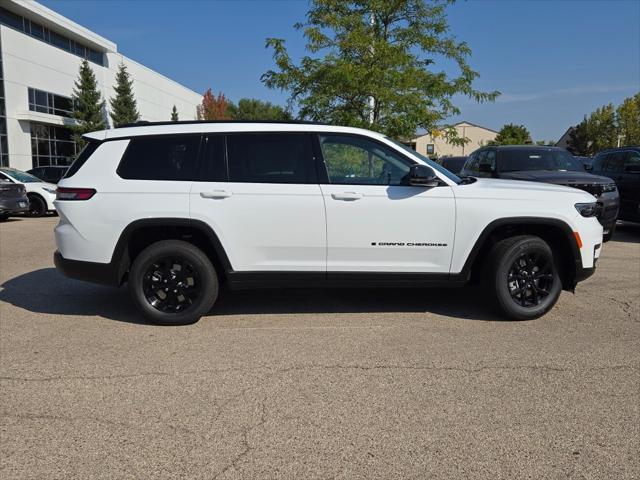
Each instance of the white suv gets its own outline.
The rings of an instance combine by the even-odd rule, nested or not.
[[[549,184],[469,178],[461,179],[426,158],[383,135],[362,129],[301,123],[185,122],[150,124],[96,132],[85,136],[89,143],[58,186],[56,205],[61,219],[55,230],[57,246],[55,265],[69,277],[115,285],[128,282],[133,300],[146,319],[168,325],[193,323],[213,307],[222,281],[232,288],[334,286],[382,287],[461,286],[475,281],[484,284],[498,309],[510,319],[529,319],[544,315],[556,302],[562,289],[573,291],[577,283],[593,274],[602,243],[602,226],[598,223],[596,199],[585,191]]]

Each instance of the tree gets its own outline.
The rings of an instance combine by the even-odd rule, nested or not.
[[[291,114],[279,105],[275,105],[269,102],[248,98],[244,98],[239,101],[237,106],[232,103],[229,104],[228,112],[231,117],[236,120],[255,120],[278,121],[285,121],[293,119]]]
[[[106,128],[104,114],[105,103],[97,87],[96,77],[87,60],[83,60],[80,66],[79,75],[74,84],[74,88],[72,93],[73,109],[72,115],[76,122],[71,128],[73,132],[73,138],[80,145],[84,144],[82,137],[85,133]]]
[[[589,156],[590,152],[589,151],[590,144],[587,132],[587,117],[585,116],[584,120],[571,130],[568,141],[567,150],[574,155],[581,156]]]
[[[135,98],[133,94],[133,80],[131,79],[124,63],[120,63],[118,71],[116,75],[116,85],[114,86],[115,96],[110,99],[111,109],[110,115],[113,122],[114,128],[124,124],[134,123],[139,120],[139,115]]]
[[[618,133],[621,137],[622,142],[621,145],[625,146],[640,145],[640,92],[634,96],[625,99],[621,105],[617,108],[616,113],[618,128]]]
[[[586,135],[589,141],[588,154],[592,155],[604,149],[616,147],[618,139],[618,127],[617,129],[615,110],[613,104],[609,104],[595,110],[588,118],[585,126],[586,130]]]
[[[178,112],[176,107],[174,104],[171,113],[171,121],[174,122],[178,122],[179,120]]]
[[[229,103],[224,94],[219,93],[217,97],[213,94],[210,87],[205,93],[202,100],[201,105],[198,106],[197,113],[198,119],[203,120],[227,120],[231,118],[228,111],[229,107]]]
[[[260,78],[268,87],[290,92],[289,105],[299,107],[299,117],[303,119],[368,128],[399,138],[412,137],[418,129],[429,131],[442,125],[444,119],[461,111],[452,103],[454,95],[462,94],[480,102],[494,100],[500,92],[481,92],[471,86],[478,75],[466,62],[471,52],[466,42],[458,42],[449,32],[445,9],[452,1],[396,0],[313,0],[305,23],[296,24],[295,28],[303,31],[311,56],[304,56],[297,66],[289,56],[283,39],[267,38],[266,47],[272,49],[277,70],[269,70]],[[457,66],[458,71],[452,76],[435,67],[437,59]],[[452,143],[465,142],[454,134],[454,128],[446,126]]]
[[[492,145],[521,145],[531,143],[530,133],[524,125],[506,124],[501,129],[494,140],[488,143]]]

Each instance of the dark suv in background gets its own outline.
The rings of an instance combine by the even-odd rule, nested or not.
[[[67,166],[42,166],[26,171],[30,174],[46,182],[51,183],[57,184],[62,178],[65,174],[69,167]]]
[[[619,191],[620,199],[620,211],[619,218],[622,220],[640,222],[640,147],[621,147],[600,152],[595,156],[590,171],[594,174],[610,178],[616,182]]]
[[[564,149],[555,147],[533,146],[492,146],[478,149],[470,155],[460,173],[461,176],[485,177],[539,182],[556,184],[581,189],[597,197],[600,208],[598,218],[604,229],[604,241],[608,241],[613,234],[618,214],[620,199],[615,182],[611,178],[593,175],[585,171],[581,162]]]

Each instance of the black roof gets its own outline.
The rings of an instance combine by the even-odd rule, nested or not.
[[[624,146],[622,147],[618,147],[607,149],[602,150],[598,152],[598,154],[602,153],[629,150],[633,150],[640,151],[640,146]]]
[[[114,128],[121,128],[147,126],[167,125],[190,124],[230,124],[228,123],[237,124],[294,124],[317,125],[327,126],[332,124],[318,122],[291,120],[213,120],[203,120],[171,121],[153,121],[155,122],[141,120],[133,123],[129,123],[120,125]]]

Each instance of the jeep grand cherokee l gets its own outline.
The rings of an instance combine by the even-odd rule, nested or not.
[[[528,145],[522,145],[485,147],[477,150],[471,154],[460,174],[465,175],[549,183],[568,186],[586,191],[597,197],[599,211],[597,216],[604,229],[604,241],[609,241],[614,232],[620,203],[620,199],[615,182],[608,177],[592,175],[584,171],[584,167],[579,161],[565,150],[557,147],[534,146]]]
[[[70,277],[115,285],[127,282],[134,303],[146,318],[161,325],[192,324],[214,307],[222,281],[232,289],[266,287],[350,286],[369,287],[461,286],[476,281],[485,286],[489,298],[508,319],[532,319],[545,314],[556,302],[562,289],[573,291],[577,283],[592,274],[601,250],[603,228],[596,218],[597,200],[588,192],[556,185],[487,179],[462,179],[410,149],[378,133],[354,128],[298,123],[182,122],[153,124],[101,131],[86,135],[87,146],[59,184],[56,203],[61,220],[54,230],[58,249],[54,256],[56,267]]]

